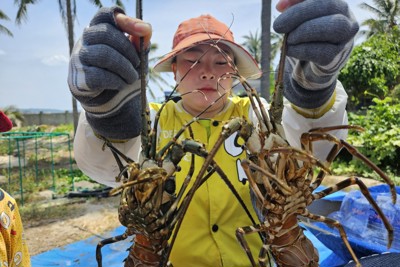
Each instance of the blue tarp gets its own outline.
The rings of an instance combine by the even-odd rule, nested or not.
[[[126,228],[121,226],[106,234],[102,237],[94,236],[78,242],[70,244],[61,248],[57,248],[31,257],[31,263],[32,267],[63,266],[74,266],[97,267],[98,265],[96,259],[96,249],[98,242],[106,238],[107,238],[123,234]],[[123,261],[128,254],[127,249],[131,245],[130,240],[133,238],[129,238],[125,240],[107,245],[101,248],[103,266],[114,267],[119,267],[123,266]]]
[[[98,266],[96,259],[96,247],[98,242],[106,238],[120,235],[125,232],[125,227],[121,226],[100,237],[96,236],[71,244],[61,248],[54,249],[31,257],[32,267],[63,266],[77,266],[94,267]],[[320,229],[306,227],[305,234],[312,242],[314,246],[318,249],[320,257],[320,267],[330,267],[339,266],[345,264],[351,259],[340,237],[337,233],[333,233],[331,229],[321,222],[314,225]],[[102,248],[103,266],[114,267],[119,267],[123,266],[123,261],[128,254],[127,250],[131,245],[130,241],[131,237],[126,240],[107,245]],[[358,257],[388,251],[385,246],[380,246],[349,236],[349,240]],[[326,197],[323,199],[334,201],[342,201],[347,193],[340,191]],[[370,192],[382,192],[386,187],[377,186],[370,188]],[[316,191],[322,190],[322,187]],[[399,192],[400,188],[396,188]]]
[[[97,267],[96,254],[96,249],[97,243],[103,239],[122,234],[126,228],[121,226],[101,237],[96,236],[74,243],[73,243],[61,248],[57,248],[31,257],[32,267],[69,266],[74,266]],[[112,267],[119,267],[123,266],[122,260],[128,255],[127,249],[131,244],[129,239],[108,245],[104,246],[101,251],[102,251],[103,261],[102,259],[103,266]],[[309,231],[305,231],[306,236],[310,239],[319,252],[320,256],[320,261],[330,257],[332,251],[326,247]]]
[[[334,252],[328,257],[321,262],[321,266],[339,266],[350,261],[352,258],[337,230],[329,227],[323,223],[318,222],[313,224],[313,227],[306,227],[324,246]],[[360,258],[374,254],[379,254],[387,252],[400,252],[400,250],[393,248],[388,249],[385,245],[373,242],[370,238],[363,238],[353,235],[348,230],[346,233],[351,246],[358,258]],[[389,194],[390,190],[388,185],[383,184],[375,186],[369,188],[369,191],[375,200],[377,195],[383,193]],[[324,197],[325,200],[338,201],[343,201],[347,193],[340,191],[339,194],[334,194],[331,196]],[[382,237],[386,236],[387,234],[386,230],[382,228]],[[396,190],[397,194],[400,194],[400,187],[396,186]],[[396,236],[398,229],[394,228]],[[353,208],[357,211],[357,206]]]

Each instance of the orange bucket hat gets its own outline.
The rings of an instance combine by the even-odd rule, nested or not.
[[[201,16],[184,21],[179,25],[174,37],[173,42],[172,51],[168,53],[159,60],[154,67],[154,71],[161,72],[172,72],[171,64],[174,57],[180,53],[196,45],[212,40],[225,45],[231,49],[234,55],[235,62],[241,76],[251,79],[256,79],[260,77],[262,72],[259,68],[257,63],[253,57],[241,46],[234,42],[233,34],[227,26],[210,15],[201,15]]]

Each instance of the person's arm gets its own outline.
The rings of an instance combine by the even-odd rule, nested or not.
[[[347,100],[347,94],[339,80],[336,85],[333,105],[321,116],[317,118],[308,118],[299,113],[294,109],[292,104],[286,98],[284,102],[284,108],[282,117],[283,119],[283,127],[285,131],[286,138],[291,145],[299,148],[301,147],[300,138],[301,134],[307,132],[313,128],[323,127],[337,125],[346,125],[348,124],[346,108]],[[333,144],[333,143],[326,141],[313,142],[313,153],[318,159],[325,160],[328,153]],[[329,133],[340,139],[347,139],[347,130],[336,130]]]
[[[359,28],[358,24],[345,1],[337,0],[310,0],[304,1],[292,0],[281,0],[276,7],[283,12],[274,22],[274,30],[279,33],[287,34],[287,55],[284,72],[284,94],[286,101],[283,117],[283,124],[287,138],[292,145],[300,146],[299,138],[301,134],[312,128],[317,127],[347,124],[346,104],[347,100],[347,95],[337,78],[340,70],[347,61],[352,50],[354,38]],[[330,146],[321,146],[317,145],[315,149],[317,154],[323,158]],[[334,132],[340,138],[346,138],[346,130]]]
[[[74,140],[74,157],[78,166],[81,171],[95,181],[101,184],[112,187],[117,187],[121,183],[117,183],[115,178],[121,172],[113,155],[108,147],[104,146],[104,141],[98,138],[86,118],[85,113],[81,113],[78,126]],[[123,142],[113,142],[113,146],[132,159],[137,162],[139,158],[139,153],[141,146],[140,138],[136,137]]]
[[[102,136],[115,142],[115,146],[128,156],[135,160],[140,149],[140,141],[138,137],[141,129],[140,61],[139,44],[139,38],[143,37],[147,57],[151,34],[151,26],[137,19],[126,16],[120,7],[102,8],[97,12],[72,51],[69,67],[68,83],[72,94],[80,103],[84,111],[81,115],[74,141],[74,154],[79,168],[90,177],[98,182],[111,186],[116,186],[115,177],[120,171],[112,154],[107,146],[103,152],[103,141],[97,137]]]

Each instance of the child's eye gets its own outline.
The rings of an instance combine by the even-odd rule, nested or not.
[[[215,63],[218,65],[225,65],[229,63],[226,61],[220,61]]]

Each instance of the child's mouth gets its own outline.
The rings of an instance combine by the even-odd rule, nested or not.
[[[200,91],[207,92],[211,91],[215,91],[215,89],[211,87],[205,87],[203,88],[199,88],[198,90]]]

